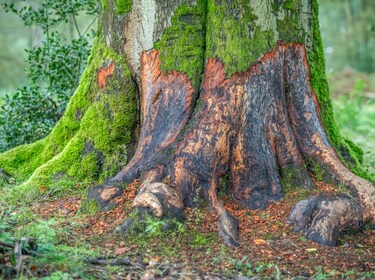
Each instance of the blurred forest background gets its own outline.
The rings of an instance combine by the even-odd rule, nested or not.
[[[14,1],[1,0],[0,17],[0,152],[22,143],[32,142],[47,135],[62,114],[67,103],[78,83],[80,75],[84,68],[95,33],[97,13],[95,0],[54,0]],[[320,0],[320,21],[326,58],[326,67],[337,120],[342,130],[343,134],[361,146],[365,153],[365,164],[373,173],[375,169],[375,0]],[[26,5],[32,8],[21,9]]]

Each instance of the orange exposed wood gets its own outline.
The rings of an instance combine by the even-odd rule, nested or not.
[[[145,187],[157,182],[169,182],[144,192],[140,191],[135,202],[136,207],[150,208],[156,216],[161,216],[164,210],[180,215],[182,207],[194,207],[203,197],[218,218],[220,234],[229,245],[237,246],[237,222],[224,208],[218,197],[219,179],[228,173],[231,177],[231,198],[247,207],[264,209],[269,203],[283,198],[282,181],[287,180],[298,187],[311,188],[313,184],[306,169],[305,159],[313,159],[325,171],[326,175],[343,184],[352,194],[354,198],[316,198],[300,205],[314,209],[325,203],[342,207],[330,219],[338,219],[347,208],[355,217],[355,225],[375,218],[375,187],[370,183],[354,175],[341,161],[328,139],[321,121],[317,98],[310,85],[306,51],[303,45],[295,43],[289,44],[280,43],[273,51],[266,54],[245,72],[234,74],[227,79],[225,75],[225,64],[211,57],[207,61],[199,101],[199,107],[192,116],[194,90],[186,74],[177,72],[163,73],[160,68],[159,51],[144,52],[141,57],[142,67],[142,84],[141,107],[143,122],[137,149],[130,163],[108,183],[108,187],[119,180],[129,182],[140,177]],[[350,225],[350,219],[345,218],[335,229],[331,228],[324,217],[316,220],[315,228],[310,228],[310,239],[323,244],[334,244],[337,230],[341,231]],[[297,224],[303,223],[297,219],[309,221],[310,217],[299,216],[292,219]],[[317,232],[320,226],[326,228]]]
[[[113,61],[112,62],[108,67],[104,68],[100,68],[97,73],[97,84],[99,89],[104,89],[106,86],[106,81],[107,77],[113,74],[114,72],[115,65]]]
[[[161,164],[151,165],[146,165],[152,162],[156,162],[171,145],[175,143],[177,137],[186,125],[191,115],[194,90],[186,74],[183,74],[176,71],[164,74],[160,68],[159,51],[152,50],[149,53],[143,52],[141,57],[142,65],[142,90],[141,105],[143,120],[141,134],[138,142],[138,146],[134,156],[130,162],[114,179],[120,181],[125,179],[131,181],[140,175],[140,171],[145,172]],[[160,172],[163,172],[161,168]]]

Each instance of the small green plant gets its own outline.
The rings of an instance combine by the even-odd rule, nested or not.
[[[360,146],[365,151],[363,155],[364,162],[363,163],[364,167],[374,174],[375,170],[375,156],[374,151],[375,137],[373,121],[375,116],[375,99],[370,97],[369,99],[366,95],[366,91],[371,91],[367,81],[358,77],[352,90],[346,94],[342,93],[334,99],[334,106],[336,119],[339,123],[342,134],[346,136]]]
[[[227,173],[219,179],[219,183],[218,194],[219,197],[224,197],[229,194],[231,186],[231,174],[229,173]]]
[[[155,218],[151,217],[153,216],[148,216],[146,219],[146,223],[145,234],[149,237],[151,238],[156,237],[161,237],[163,234],[163,227],[166,226],[166,222],[162,220]]]
[[[200,225],[204,217],[202,211],[201,212],[200,208],[197,207],[196,209],[195,207],[193,211],[196,217],[195,216],[195,221],[194,221],[196,225]]]
[[[308,161],[308,167],[314,175],[314,178],[319,181],[323,181],[324,179],[324,172],[316,161],[312,159],[311,159],[309,160]]]
[[[88,200],[86,199],[82,201],[80,207],[79,212],[85,214],[89,215],[93,215],[99,212],[100,210],[100,206],[97,201],[93,200]]]
[[[4,99],[0,101],[0,152],[4,151],[20,144],[33,142],[47,135],[62,115],[67,103],[78,84],[80,76],[85,66],[91,47],[89,43],[94,34],[90,29],[91,23],[86,30],[81,30],[76,19],[80,12],[95,16],[97,12],[96,1],[92,0],[45,0],[32,5],[22,1],[3,3],[2,6],[5,12],[11,12],[18,16],[26,27],[35,27],[41,30],[44,36],[41,44],[26,51],[28,56],[27,60],[28,66],[27,72],[28,80],[27,85],[18,89],[14,92],[6,95]],[[59,27],[72,21],[78,38],[68,40],[66,36],[59,31]]]
[[[176,230],[177,231],[173,232],[175,237],[177,238],[177,241],[180,241],[182,236],[186,233],[186,228],[184,224],[178,221],[175,222]]]
[[[13,240],[12,236],[10,232],[11,228],[7,221],[5,220],[0,220],[0,241],[7,242],[8,242]]]
[[[53,245],[56,241],[56,231],[54,227],[53,226],[55,223],[55,219],[51,219],[49,220],[38,220],[37,223],[32,223],[27,226],[22,227],[17,233],[17,234],[19,238],[27,236],[28,237],[32,237],[36,239],[38,243],[44,247],[45,248],[49,248],[53,246]]]
[[[200,201],[200,195],[201,187],[197,187],[199,188],[196,188],[193,200],[194,205],[198,205]]]
[[[316,280],[322,280],[331,279],[334,275],[335,277],[336,272],[335,270],[331,270],[329,273],[325,273],[322,266],[318,266],[314,269],[316,269],[317,273],[311,277],[311,279]]]
[[[198,232],[195,232],[194,235],[194,241],[193,241],[195,245],[199,245],[200,246],[208,244],[210,242],[210,238],[208,236]]]

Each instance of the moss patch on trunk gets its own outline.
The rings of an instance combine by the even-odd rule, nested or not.
[[[202,77],[204,62],[205,32],[205,24],[206,4],[206,0],[198,0],[196,5],[193,6],[183,5],[177,8],[171,20],[171,26],[166,28],[160,40],[153,45],[155,49],[160,50],[160,54],[159,58],[161,63],[160,68],[165,72],[178,71],[187,74],[192,83],[195,88],[199,87]]]
[[[310,72],[310,82],[313,89],[318,98],[321,114],[322,121],[331,144],[333,145],[340,156],[341,160],[357,175],[374,182],[375,176],[363,168],[362,163],[363,151],[355,144],[341,135],[338,125],[334,116],[332,103],[329,92],[329,88],[325,70],[325,61],[323,48],[318,19],[319,8],[317,0],[312,0],[312,10],[313,14],[312,23],[312,39],[313,41],[312,48],[308,55],[308,61]]]
[[[134,129],[137,118],[137,103],[136,88],[126,64],[124,58],[106,47],[105,43],[98,37],[95,43],[86,69],[81,79],[79,87],[71,99],[64,115],[47,137],[32,144],[23,145],[0,155],[0,165],[4,170],[18,181],[27,181],[23,184],[31,187],[45,185],[49,186],[55,184],[62,179],[74,180],[78,182],[100,180],[106,179],[114,175],[128,160],[129,147],[135,142],[131,134]],[[96,78],[97,72],[105,61],[113,61],[115,65],[115,73],[108,77],[106,87],[102,90],[98,88]]]

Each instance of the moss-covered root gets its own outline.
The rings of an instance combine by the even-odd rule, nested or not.
[[[0,165],[6,172],[19,181],[27,180],[22,186],[29,188],[36,186],[52,186],[62,179],[73,180],[77,182],[101,180],[113,176],[127,161],[132,149],[134,138],[131,134],[135,126],[137,117],[137,104],[136,89],[129,71],[123,58],[112,51],[99,39],[97,39],[86,69],[82,77],[78,88],[71,100],[64,115],[50,134],[44,139],[28,145],[21,146],[0,155]]]
[[[355,174],[371,181],[375,181],[375,177],[367,172],[362,165],[362,159],[363,153],[361,149],[351,141],[342,136],[333,113],[333,107],[329,92],[328,83],[325,72],[325,62],[322,41],[320,32],[318,15],[319,11],[317,0],[312,0],[312,28],[310,37],[312,40],[311,49],[308,53],[308,61],[310,72],[310,83],[314,92],[317,96],[320,109],[320,115],[328,137],[330,142],[335,148],[341,159]]]

